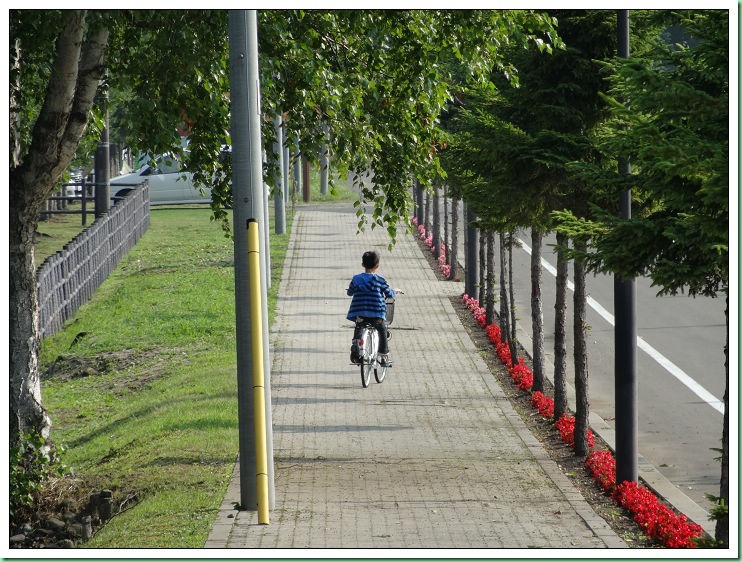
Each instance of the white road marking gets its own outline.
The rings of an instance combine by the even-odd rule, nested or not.
[[[724,414],[724,409],[723,401],[717,398],[671,361],[654,348],[642,338],[637,336],[637,347],[642,350],[701,399],[718,412]],[[611,325],[615,327],[615,320],[613,315],[591,297],[587,297],[587,304]],[[555,277],[557,273],[555,268],[542,257],[541,261],[543,268]],[[527,254],[531,256],[532,250],[522,239],[517,240]],[[567,285],[569,290],[574,291],[574,283],[568,280]]]

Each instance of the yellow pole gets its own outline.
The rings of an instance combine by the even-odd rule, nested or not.
[[[264,381],[262,313],[262,300],[260,262],[259,225],[255,219],[249,219],[247,223],[248,249],[248,260],[250,295],[251,337],[252,345],[254,420],[258,509],[258,523],[263,524],[269,524],[268,463],[267,456]]]

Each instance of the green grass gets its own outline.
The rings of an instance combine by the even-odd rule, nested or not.
[[[150,229],[64,330],[43,342],[40,360],[43,379],[43,401],[53,420],[52,440],[66,447],[65,463],[93,487],[113,489],[116,498],[136,497],[133,507],[116,516],[90,540],[88,547],[125,548],[200,548],[204,544],[231,477],[238,450],[233,251],[233,243],[210,218],[210,211],[205,208],[152,209]],[[271,323],[293,216],[289,212],[287,234],[270,236],[272,286],[268,294]]]
[[[81,215],[67,215],[52,215],[49,220],[39,222],[37,230],[38,234],[35,245],[35,263],[38,268],[47,257],[62,249],[64,245],[74,238],[83,228]],[[87,226],[90,226],[94,220],[94,214],[90,211],[86,218]],[[68,209],[80,209],[79,203],[72,205],[68,205]]]

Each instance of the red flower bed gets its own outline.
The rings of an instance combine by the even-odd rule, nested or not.
[[[692,548],[696,545],[691,539],[702,536],[702,527],[694,523],[689,523],[685,515],[677,515],[667,506],[659,501],[657,497],[649,490],[634,482],[625,481],[617,486],[613,495],[615,501],[630,511],[633,515],[634,520],[642,527],[647,535],[656,539],[669,548]]]
[[[592,451],[585,461],[585,467],[605,493],[611,494],[614,500],[631,512],[634,519],[644,530],[647,535],[657,540],[669,548],[695,548],[694,538],[702,536],[703,532],[701,526],[688,522],[686,515],[678,515],[665,505],[650,491],[634,482],[623,482],[616,487],[616,470],[615,459],[609,450]],[[508,341],[503,341],[500,327],[491,323],[485,329],[488,337],[495,347],[495,352],[503,363],[508,366],[511,378],[523,390],[530,391],[533,383],[533,372],[526,366],[522,357],[518,357],[517,365],[513,365]],[[539,391],[531,394],[531,404],[543,417],[554,418],[554,401]],[[555,424],[563,440],[570,445],[574,444],[575,418],[565,413]],[[481,327],[485,328],[485,312],[477,300],[464,294],[462,300]],[[589,448],[594,448],[594,433],[589,429],[587,435]]]
[[[432,254],[436,249],[433,243],[433,236],[432,232],[426,232],[425,224],[418,224],[416,217],[413,217],[412,222],[415,226],[421,239],[428,247]],[[440,270],[447,279],[450,275],[451,267],[446,262],[446,254],[447,248],[442,242],[439,250],[438,265]]]

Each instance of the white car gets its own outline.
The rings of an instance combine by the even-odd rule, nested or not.
[[[131,173],[115,177],[110,180],[110,193],[112,197],[120,197],[126,195],[131,189],[145,180],[149,180],[150,205],[210,203],[211,199],[210,189],[204,188],[203,193],[194,186],[192,173],[182,171],[181,162],[176,158],[170,155],[157,157],[155,167],[148,163]]]

